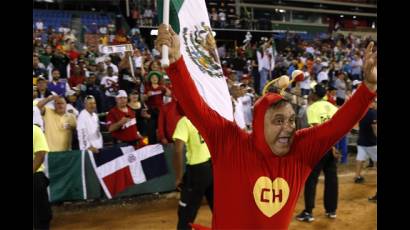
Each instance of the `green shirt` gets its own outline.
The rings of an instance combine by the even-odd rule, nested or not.
[[[319,124],[323,123],[331,118],[336,112],[338,108],[329,102],[324,100],[320,100],[320,101],[315,102],[307,108],[307,116],[308,124],[310,125],[315,124]]]
[[[173,136],[173,140],[178,139],[186,143],[186,147],[187,153],[186,151],[187,164],[190,165],[200,164],[209,160],[211,156],[208,147],[203,139],[200,135],[198,131],[190,121],[184,115],[178,122],[175,130]]]
[[[45,136],[40,127],[33,125],[33,158],[34,160],[35,153],[38,152],[42,151],[49,152],[49,150],[47,142]],[[44,165],[42,164],[37,171],[37,172],[45,170],[44,169]]]

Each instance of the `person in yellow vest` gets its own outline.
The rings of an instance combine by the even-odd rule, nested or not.
[[[173,136],[175,144],[174,165],[176,176],[176,181],[175,183],[177,190],[181,192],[178,210],[178,222],[177,229],[192,229],[188,224],[193,224],[204,195],[206,197],[209,206],[212,212],[213,206],[213,179],[210,153],[208,147],[198,131],[187,117],[183,116],[177,123]],[[184,144],[186,147],[186,169],[184,174],[183,172],[183,154]]]
[[[315,206],[316,187],[320,173],[323,169],[325,178],[324,200],[324,204],[327,217],[332,219],[336,218],[336,214],[338,195],[337,163],[338,155],[336,150],[333,146],[324,156],[312,171],[305,183],[304,194],[305,208],[296,218],[300,221],[312,222],[314,219],[312,212]],[[316,84],[314,90],[315,102],[310,105],[307,109],[307,119],[310,126],[320,125],[330,119],[337,112],[338,108],[324,98],[326,94],[326,88],[321,84]]]
[[[52,214],[51,207],[47,191],[47,186],[49,185],[49,181],[43,172],[44,170],[43,161],[44,163],[45,156],[49,151],[48,145],[44,134],[40,127],[33,125],[33,229],[49,229],[50,222],[52,218]]]

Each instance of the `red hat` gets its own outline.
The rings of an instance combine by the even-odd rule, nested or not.
[[[276,93],[267,93],[262,97],[255,102],[253,116],[254,117],[253,122],[253,128],[254,126],[253,133],[252,133],[255,145],[260,151],[268,156],[276,156],[273,154],[271,154],[271,150],[265,140],[264,131],[264,117],[266,112],[270,107],[272,105],[284,99],[285,98],[281,95]]]

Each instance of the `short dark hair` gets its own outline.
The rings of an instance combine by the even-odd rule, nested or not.
[[[287,105],[287,104],[291,104],[290,101],[284,98],[282,99],[281,99],[270,106],[269,109],[275,109],[283,107]]]

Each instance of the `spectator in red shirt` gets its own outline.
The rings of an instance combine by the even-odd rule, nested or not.
[[[68,82],[71,88],[73,88],[81,84],[84,84],[85,78],[85,76],[81,74],[81,69],[79,65],[75,65],[73,68],[73,72],[69,79],[68,78]]]
[[[148,113],[151,114],[151,118],[148,124],[148,139],[150,144],[154,144],[158,142],[156,133],[159,114],[159,110],[163,105],[164,96],[170,96],[171,92],[168,88],[160,84],[160,80],[162,79],[162,74],[156,71],[152,71],[147,75],[148,83],[145,88],[144,98],[147,102],[148,109]]]
[[[127,104],[128,99],[127,94],[124,90],[120,90],[116,98],[116,106],[110,110],[107,116],[107,120],[108,130],[111,134],[113,138],[116,143],[125,143],[139,147],[143,145],[142,139],[138,132],[136,124],[136,118],[135,114],[131,108]]]
[[[174,96],[170,102],[162,106],[159,113],[158,126],[158,138],[162,144],[174,143],[172,136],[175,130],[177,124],[180,119],[183,115],[184,114],[181,107],[178,105],[178,101]]]
[[[68,49],[67,51],[67,55],[70,59],[71,60],[78,59],[80,55],[80,53],[76,50],[75,45],[75,43],[73,41],[69,40],[66,42],[69,43]]]

